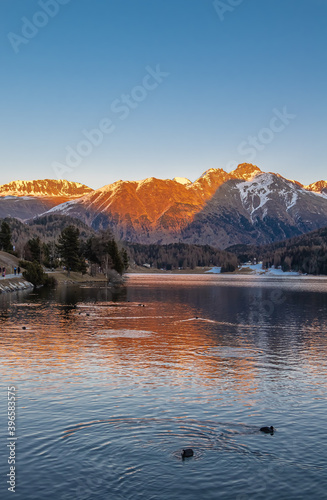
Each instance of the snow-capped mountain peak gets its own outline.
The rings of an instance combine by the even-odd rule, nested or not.
[[[21,197],[25,196],[41,198],[45,197],[47,198],[51,197],[66,198],[72,199],[73,198],[78,198],[94,190],[80,183],[63,180],[43,179],[45,180],[33,180],[29,181],[21,180],[17,180],[0,186],[0,197],[10,196]]]
[[[303,187],[307,190],[315,193],[323,195],[325,197],[327,197],[327,181],[321,180]]]
[[[251,217],[260,209],[264,207],[269,201],[276,202],[278,197],[278,202],[282,204],[287,211],[296,204],[301,188],[294,183],[272,173],[257,173],[251,180],[240,182],[236,186],[239,190],[242,203],[244,207],[249,213]],[[265,209],[264,215],[268,212]]]
[[[238,167],[230,173],[230,176],[235,178],[238,179],[250,180],[252,179],[257,175],[262,173],[262,171],[255,165],[247,163],[243,163],[243,164],[238,165]]]
[[[178,183],[184,185],[188,185],[193,183],[187,178],[181,177],[180,177],[176,177],[172,180]]]
[[[262,243],[274,241],[306,232],[327,225],[327,180],[305,186],[274,173],[264,173],[255,165],[244,163],[229,173],[220,168],[210,168],[193,182],[186,178],[160,179],[153,177],[137,181],[126,181],[120,180],[96,190],[78,183],[45,179],[40,181],[16,181],[0,187],[0,217],[15,217],[24,220],[50,212],[80,219],[95,229],[110,227],[119,239],[143,243],[170,243],[174,241],[183,241],[199,244],[208,244],[222,248],[237,243]]]

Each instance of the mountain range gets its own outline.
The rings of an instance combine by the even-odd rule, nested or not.
[[[222,248],[237,244],[265,244],[305,233],[327,225],[327,181],[319,181],[306,186],[296,181],[287,179],[275,173],[263,173],[257,166],[245,163],[228,173],[221,169],[209,169],[195,181],[177,177],[172,180],[157,179],[153,177],[138,181],[119,181],[95,190],[81,184],[62,180],[16,181],[0,186],[0,217],[14,217],[24,221],[45,214],[54,214],[77,218],[95,230],[110,227],[116,237],[126,241],[144,243],[170,243],[182,241],[186,243],[207,244]]]
[[[0,218],[13,217],[22,220],[26,220],[39,215],[58,205],[70,200],[77,199],[93,191],[92,189],[82,184],[77,183],[64,180],[55,180],[46,179],[42,180],[24,181],[19,180],[6,184],[0,186]]]

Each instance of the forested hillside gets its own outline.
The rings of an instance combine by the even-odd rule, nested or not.
[[[233,253],[238,257],[241,262],[245,262],[252,259],[263,260],[263,267],[280,266],[285,271],[293,270],[311,274],[327,274],[327,227],[299,236],[264,246],[242,245],[235,245],[226,249]]]
[[[180,268],[185,269],[193,269],[196,267],[203,267],[218,266],[222,267],[222,271],[232,271],[236,269],[238,264],[237,256],[227,252],[219,250],[208,245],[203,246],[199,245],[190,245],[182,243],[163,245],[147,245],[127,243],[126,247],[130,257],[130,262],[135,262],[136,265],[140,265],[149,264],[152,268],[171,270]]]
[[[78,219],[73,219],[70,217],[53,214],[49,214],[49,215],[36,218],[24,223],[17,219],[13,218],[7,218],[0,220],[0,222],[4,221],[9,224],[11,232],[11,240],[16,252],[20,257],[24,257],[24,249],[28,241],[34,238],[40,238],[45,243],[51,243],[57,240],[62,230],[66,227],[72,224],[79,229],[81,239],[86,239],[95,234],[95,231]]]

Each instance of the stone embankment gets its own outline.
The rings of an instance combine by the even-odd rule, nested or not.
[[[7,278],[3,279],[4,278],[0,279],[0,294],[9,292],[25,290],[27,289],[34,288],[33,284],[27,281],[22,278]]]

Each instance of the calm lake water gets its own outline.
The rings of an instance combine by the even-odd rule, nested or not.
[[[82,287],[63,287],[50,291],[27,292],[0,296],[1,388],[1,432],[0,499],[13,498],[7,490],[7,385],[16,386],[17,392],[16,500],[112,499],[117,500],[173,500],[183,497],[193,500],[230,499],[327,499],[327,393],[327,280],[318,278],[265,278],[245,276],[167,275],[131,275],[127,287],[116,293],[104,288]],[[181,448],[194,448],[194,457],[181,460]],[[272,435],[258,431],[264,425],[272,425],[278,430]]]

